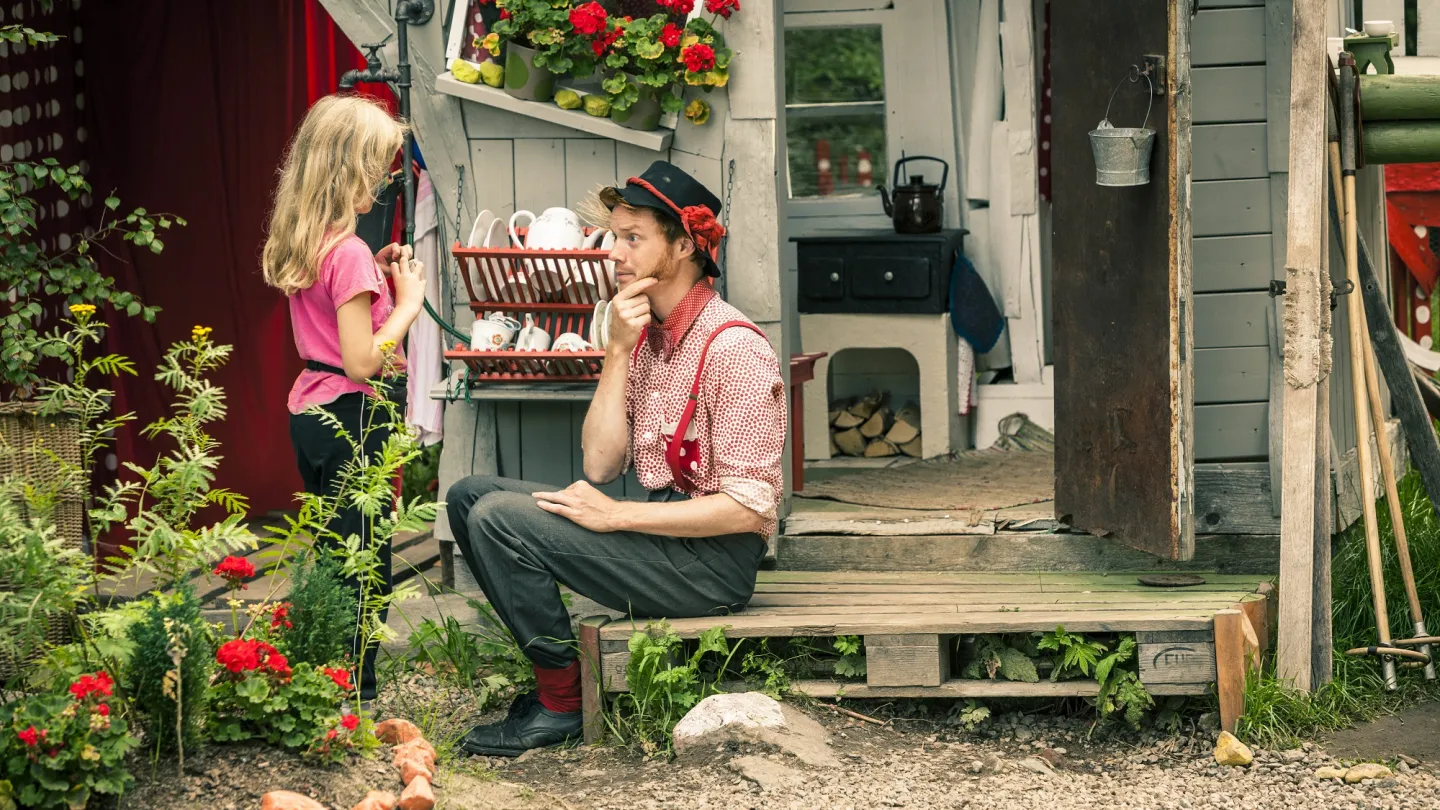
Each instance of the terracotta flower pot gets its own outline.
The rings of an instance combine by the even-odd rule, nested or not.
[[[555,76],[549,69],[534,66],[535,50],[510,41],[505,50],[505,71],[504,86],[507,93],[516,98],[533,101],[550,101],[554,92]]]

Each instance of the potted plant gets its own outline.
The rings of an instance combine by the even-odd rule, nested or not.
[[[482,45],[497,57],[503,44],[505,52],[504,67],[504,88],[512,97],[535,101],[549,101],[553,95],[556,76],[568,74],[574,66],[575,45],[570,15],[574,9],[570,0],[496,0],[501,13],[493,32],[482,39]]]
[[[723,36],[715,27],[715,19],[728,19],[738,8],[738,0],[705,0],[705,9],[712,14],[712,18],[696,17],[681,25],[675,19],[685,19],[694,9],[695,0],[656,0],[670,13],[621,22],[622,33],[618,44],[605,59],[606,65],[614,71],[603,84],[611,102],[612,118],[622,125],[635,129],[652,130],[658,126],[661,113],[679,113],[683,108],[687,119],[698,126],[707,122],[710,109],[708,103],[698,98],[685,106],[684,93],[687,86],[700,87],[706,92],[726,85],[732,53],[725,45]]]

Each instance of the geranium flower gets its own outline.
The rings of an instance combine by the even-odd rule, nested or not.
[[[293,625],[288,618],[288,610],[292,607],[290,603],[286,602],[276,605],[272,612],[271,625],[271,630],[277,630],[282,626],[286,629],[292,629]]]
[[[108,717],[110,713],[110,707],[106,704],[102,703],[97,706],[96,711],[100,716],[104,717]]]
[[[732,13],[739,10],[739,0],[705,0],[705,7],[708,12],[716,14],[725,19],[729,19]]]
[[[657,5],[669,10],[673,13],[682,16],[688,16],[694,9],[695,0],[656,0]]]
[[[260,654],[253,641],[234,639],[223,644],[216,650],[216,661],[232,673],[238,673],[250,671],[260,667]]]
[[[231,555],[224,558],[218,566],[214,569],[213,574],[219,576],[227,581],[232,589],[248,587],[242,581],[255,575],[255,569],[253,564],[245,558]]]
[[[68,688],[75,700],[83,700],[93,694],[99,694],[105,697],[110,697],[113,692],[113,679],[104,671],[99,671],[93,675],[83,675]]]
[[[508,9],[502,9],[499,16],[498,20],[507,20],[511,18],[511,15]]]
[[[323,674],[327,675],[343,691],[347,693],[353,691],[353,687],[351,679],[351,674],[348,670],[337,668],[326,667],[322,669]]]
[[[688,71],[695,73],[707,71],[715,67],[715,52],[711,46],[701,43],[695,43],[681,52],[681,59],[685,64]]]
[[[327,730],[326,739],[327,741],[336,739],[338,737],[338,733],[334,728]]]
[[[28,729],[18,732],[17,737],[29,747],[33,747],[37,745],[39,740],[39,734],[32,724]]]
[[[607,21],[607,13],[599,3],[592,1],[570,10],[569,19],[572,26],[581,35],[590,36],[604,31]]]
[[[665,48],[673,48],[679,45],[683,31],[680,27],[672,23],[667,23],[662,30],[660,34],[660,40]]]
[[[341,717],[341,724],[346,730],[353,731],[358,727],[359,721],[359,717],[353,714],[348,714]]]

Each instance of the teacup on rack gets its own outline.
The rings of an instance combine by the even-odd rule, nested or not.
[[[555,351],[577,352],[590,351],[594,350],[594,346],[577,333],[573,332],[566,332],[555,338],[552,346]]]
[[[598,350],[604,350],[608,344],[610,310],[608,301],[600,301],[595,306],[590,328],[590,343]]]
[[[520,351],[545,351],[551,346],[551,338],[549,333],[535,324],[533,314],[527,313],[525,317],[526,325],[517,334],[515,342],[515,348]]]
[[[498,319],[494,316],[474,321],[471,328],[471,349],[475,351],[498,351],[504,349],[515,335],[519,325],[514,319],[501,315]]]

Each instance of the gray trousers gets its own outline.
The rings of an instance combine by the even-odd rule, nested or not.
[[[722,615],[742,608],[753,594],[758,568],[766,550],[765,540],[753,532],[705,538],[679,538],[626,531],[605,533],[592,531],[537,507],[533,493],[557,488],[513,479],[475,475],[456,482],[445,495],[449,523],[463,557],[496,612],[533,663],[544,668],[564,668],[578,658],[569,616],[558,591],[558,583],[608,608],[624,612],[637,619],[676,618]],[[652,492],[647,500],[673,500],[687,497],[673,490]]]

